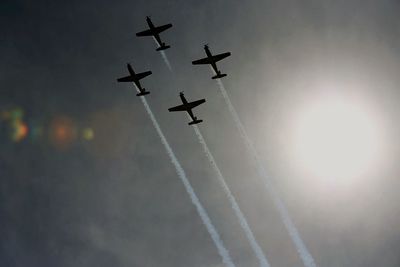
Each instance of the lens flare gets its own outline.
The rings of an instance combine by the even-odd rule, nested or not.
[[[68,117],[64,116],[60,116],[53,119],[50,125],[50,131],[49,133],[50,139],[52,143],[56,148],[61,149],[67,149],[72,143],[75,140],[76,136],[76,129],[74,124],[72,120]]]
[[[27,124],[23,121],[24,112],[21,108],[17,107],[8,110],[0,112],[0,118],[1,120],[6,122],[10,128],[10,139],[14,142],[19,142],[26,138],[28,136],[29,128]]]
[[[94,137],[94,132],[92,128],[85,128],[84,130],[83,128],[82,136],[85,140],[89,141],[93,139]]]
[[[28,127],[25,123],[18,119],[19,120],[15,120],[12,124],[12,130],[13,128],[11,139],[15,142],[19,142],[26,138],[28,134]]]

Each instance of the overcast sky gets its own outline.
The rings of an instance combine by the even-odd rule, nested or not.
[[[260,178],[222,98],[207,66],[192,66],[190,61],[204,57],[203,45],[208,43],[214,53],[230,51],[233,55],[218,65],[228,75],[223,81],[244,125],[257,149],[307,247],[320,267],[400,267],[399,143],[400,21],[400,2],[393,0],[331,0],[292,1],[288,0],[210,1],[183,0],[171,1],[102,1],[4,1],[0,5],[0,112],[21,108],[24,112],[23,120],[30,128],[41,127],[42,135],[15,142],[9,138],[10,122],[3,118],[0,125],[0,266],[223,266],[217,250],[176,173],[132,85],[116,83],[116,78],[127,75],[126,63],[130,62],[138,72],[150,70],[154,73],[141,83],[152,93],[147,98],[166,136],[187,174],[190,181],[237,266],[258,266],[258,262],[187,120],[186,115],[167,113],[168,108],[179,103],[178,93],[183,90],[189,100],[206,98],[207,102],[195,110],[197,116],[205,121],[199,126],[254,234],[272,266],[298,267],[303,265]],[[385,164],[347,188],[334,184],[328,188],[297,170],[292,163],[287,145],[291,122],[298,109],[321,90],[335,90],[369,104],[379,115],[386,134]],[[173,27],[160,36],[171,48],[166,51],[174,72],[169,71],[151,38],[136,38],[135,33],[145,29],[148,14],[156,25],[172,23]],[[50,132],[60,120],[75,129],[77,135],[67,144],[60,144]],[[81,129],[93,129],[93,140],[83,140]],[[330,82],[333,88],[320,88]]]

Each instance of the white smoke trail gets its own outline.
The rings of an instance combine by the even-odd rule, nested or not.
[[[272,198],[277,209],[288,232],[303,262],[306,267],[317,267],[315,261],[302,240],[298,231],[290,217],[288,212],[284,204],[280,198],[271,180],[268,176],[266,171],[254,146],[252,142],[244,128],[236,111],[233,106],[222,82],[220,79],[216,79],[220,90],[231,114],[247,147],[252,155],[255,161],[259,175],[264,178],[265,185]]]
[[[260,263],[260,266],[265,267],[270,267],[266,257],[263,252],[261,248],[257,242],[246,220],[244,215],[241,211],[234,197],[225,181],[225,180],[221,172],[202,135],[197,125],[194,125],[194,129],[199,141],[203,147],[203,149],[212,166],[214,170],[217,174],[218,180],[223,189],[227,196],[235,213],[238,218],[239,222],[247,237],[253,250],[257,257]],[[161,51],[165,62],[172,73],[172,68],[166,54]],[[191,117],[188,115],[189,119]]]
[[[183,183],[187,192],[188,193],[200,216],[209,233],[217,248],[219,253],[222,258],[225,265],[229,267],[235,267],[235,266],[216,229],[212,223],[209,217],[197,196],[194,191],[183,169],[175,155],[167,140],[160,127],[145,97],[142,96],[140,97],[151,120],[165,148],[170,159],[176,170],[179,177]]]
[[[241,211],[234,197],[225,181],[225,180],[217,164],[206,143],[200,130],[196,124],[193,127],[198,138],[203,147],[203,149],[214,170],[217,174],[218,180],[228,198],[235,213],[239,221],[241,226],[245,233],[249,241],[251,246],[259,261],[260,262],[260,266],[265,267],[270,267],[270,265],[267,260],[267,259],[258,243],[257,242],[246,220],[244,215]]]
[[[172,72],[172,68],[167,56],[166,55],[165,51],[160,51],[161,54],[169,70]]]
[[[172,72],[172,67],[165,52],[166,51],[161,50],[160,52],[164,61],[166,64],[169,70]],[[157,46],[159,46],[159,45],[157,41],[153,35],[153,40],[154,40]]]

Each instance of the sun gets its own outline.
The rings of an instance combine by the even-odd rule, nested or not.
[[[293,151],[297,164],[304,170],[319,177],[338,180],[350,180],[365,175],[376,165],[379,160],[382,143],[382,136],[378,122],[368,109],[356,101],[337,96],[330,95],[326,96],[314,100],[306,105],[298,114],[294,124],[292,144]]]

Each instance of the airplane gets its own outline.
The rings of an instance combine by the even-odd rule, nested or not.
[[[181,92],[180,95],[181,100],[183,104],[167,109],[170,111],[168,112],[182,111],[186,111],[192,119],[192,121],[187,124],[190,125],[197,124],[203,122],[203,120],[198,120],[196,116],[193,115],[192,110],[192,109],[201,104],[207,101],[204,99],[197,100],[192,102],[188,102],[184,96],[183,92]]]
[[[143,96],[149,94],[150,94],[150,92],[145,90],[146,89],[142,87],[139,81],[147,76],[151,75],[152,73],[151,71],[147,71],[140,73],[135,73],[131,65],[128,62],[127,67],[130,74],[130,75],[125,77],[119,78],[116,80],[119,82],[133,82],[136,86],[139,91],[141,91],[136,95],[139,96]]]
[[[194,65],[205,64],[210,64],[214,71],[215,71],[216,75],[211,78],[213,79],[222,78],[228,75],[226,74],[222,74],[220,70],[217,67],[216,62],[217,62],[231,55],[231,53],[229,52],[224,53],[215,55],[212,55],[209,48],[208,44],[207,43],[204,47],[207,57],[198,60],[192,61],[193,66]]]
[[[136,33],[136,36],[140,37],[145,36],[153,36],[159,46],[156,50],[159,51],[164,50],[170,48],[170,46],[161,41],[161,39],[159,35],[162,32],[172,27],[172,24],[168,24],[160,26],[154,26],[149,16],[147,16],[146,19],[149,29]]]

